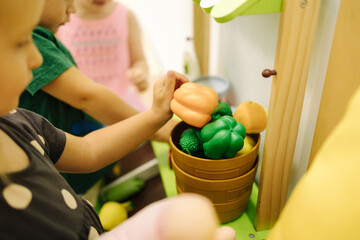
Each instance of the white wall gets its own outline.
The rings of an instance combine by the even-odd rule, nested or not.
[[[272,14],[264,14],[238,17],[229,22],[220,24],[212,20],[211,25],[210,52],[210,59],[209,68],[210,74],[217,75],[222,75],[228,78],[232,85],[230,94],[233,101],[230,103],[235,106],[245,101],[250,100],[258,103],[268,109],[270,96],[271,82],[271,78],[266,79],[262,77],[261,73],[265,68],[273,69],[275,56],[280,13],[274,13]],[[260,149],[263,149],[263,145],[265,136],[265,131],[261,135],[261,142]],[[256,178],[258,182],[261,169],[261,159]],[[262,157],[262,150],[260,150],[260,160]]]
[[[179,72],[183,72],[182,58],[185,45],[185,40],[187,36],[192,35],[192,16],[192,4],[191,0],[186,1],[170,0],[116,0],[124,4],[133,11],[136,16],[142,30],[143,42],[148,64],[150,68],[149,81],[149,86],[146,90],[141,92],[140,96],[145,106],[151,107],[153,95],[152,85],[159,76],[163,74],[168,70],[175,70]]]
[[[181,72],[183,71],[182,62],[182,56],[185,45],[185,41],[186,37],[192,34],[192,1],[166,0],[117,0],[127,5],[135,14],[141,26],[147,46],[147,53],[150,59],[150,64],[164,72],[170,69]]]

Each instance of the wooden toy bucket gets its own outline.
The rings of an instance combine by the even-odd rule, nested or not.
[[[180,150],[179,142],[182,132],[187,129],[193,127],[183,122],[181,122],[174,128],[170,137],[171,160],[176,179],[177,189],[178,193],[189,192],[197,193],[207,197],[212,201],[222,223],[231,221],[239,217],[246,209],[250,196],[258,165],[257,157],[260,139],[260,134],[251,135],[257,143],[249,153],[229,159],[211,160],[213,159],[203,159],[188,155]]]
[[[191,128],[196,128],[189,125],[184,122],[181,122],[177,125],[176,125],[172,132],[169,140],[170,144],[171,153],[174,160],[179,167],[180,168],[187,173],[200,178],[209,179],[223,179],[234,178],[242,175],[246,173],[252,169],[255,163],[258,153],[260,141],[260,134],[253,134],[249,135],[254,139],[256,143],[252,150],[249,153],[232,158],[228,159],[221,159],[217,160],[198,158],[187,154],[181,151],[180,148],[179,142],[181,135],[186,129]]]

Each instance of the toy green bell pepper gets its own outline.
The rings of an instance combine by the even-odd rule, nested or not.
[[[219,119],[204,126],[201,131],[201,139],[203,143],[203,148],[205,156],[212,159],[231,158],[235,156],[237,152],[243,148],[244,143],[244,139],[246,135],[246,130],[242,123],[237,122],[233,117],[229,116],[223,116],[219,118]]]

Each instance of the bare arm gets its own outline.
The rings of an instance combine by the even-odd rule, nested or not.
[[[154,133],[166,122],[166,119],[161,118],[150,110],[148,110],[111,126],[90,133],[84,137],[78,137],[68,134],[67,135],[66,147],[61,157],[56,164],[59,171],[70,172],[91,172],[102,168],[123,157],[124,156]]]
[[[130,117],[138,113],[139,112],[129,105],[109,89],[94,82],[74,66],[70,68],[53,81],[41,89],[56,98],[78,109],[82,110],[102,123],[109,125]]]
[[[175,82],[175,78],[183,82],[188,81],[184,75],[169,71],[170,72],[155,83],[153,104],[150,110],[138,114],[132,117],[102,129],[90,133],[84,137],[77,137],[67,134],[67,140],[65,148],[62,155],[56,164],[59,171],[72,172],[89,172],[97,170],[121,158],[142,142],[151,136],[172,117],[172,113],[170,110],[170,101],[173,96]]]
[[[138,111],[124,101],[122,99],[109,89],[94,82],[74,66],[70,68],[53,81],[41,89],[56,98],[72,106],[85,112],[99,121],[107,125],[113,124],[139,113]],[[166,124],[160,130],[149,138],[153,140],[167,142],[171,131],[177,122],[175,120],[171,120]]]
[[[128,28],[129,40],[130,62],[130,68],[127,73],[127,77],[135,84],[139,91],[146,90],[148,83],[148,73],[149,73],[147,61],[146,60],[142,43],[141,29],[133,12],[128,9]]]

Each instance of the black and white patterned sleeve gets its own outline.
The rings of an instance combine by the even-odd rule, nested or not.
[[[45,118],[37,114],[26,110],[22,110],[26,112],[27,118],[30,118],[32,123],[35,125],[34,127],[38,133],[38,136],[43,144],[46,152],[50,159],[54,164],[58,161],[65,147],[66,141],[66,137],[65,133],[61,130],[55,127]]]

